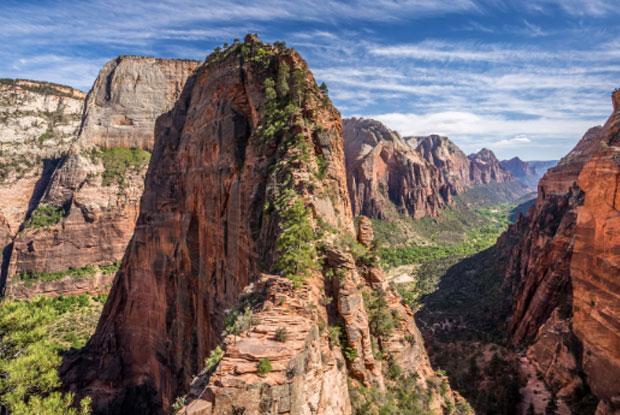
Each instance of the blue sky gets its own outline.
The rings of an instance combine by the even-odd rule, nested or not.
[[[202,59],[216,46],[255,31],[266,41],[284,40],[303,54],[318,80],[327,82],[332,99],[344,116],[363,116],[377,118],[404,135],[444,134],[450,137],[468,153],[489,146],[500,158],[549,159],[564,156],[589,127],[603,123],[611,111],[609,92],[620,84],[620,6],[617,0],[537,0],[519,1],[485,0],[411,0],[303,1],[261,0],[248,1],[148,0],[29,0],[0,0],[0,77],[19,77],[57,82],[88,90],[103,62],[120,54],[129,54]]]

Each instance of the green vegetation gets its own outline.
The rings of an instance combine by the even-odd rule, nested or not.
[[[219,364],[219,363],[224,356],[224,352],[219,345],[211,351],[209,355],[205,360],[204,365],[205,363],[204,372],[209,373],[213,373]]]
[[[394,370],[395,377],[385,393],[381,393],[376,387],[349,386],[354,415],[389,415],[393,414],[426,415],[431,413],[430,406],[433,388],[441,389],[441,382],[436,387],[434,381],[427,390],[419,384],[417,375],[412,374],[404,375],[397,375]],[[451,407],[445,402],[444,413],[458,415],[473,414],[473,410],[465,403],[459,402],[456,407]]]
[[[0,304],[0,338],[2,346],[0,350],[0,401],[12,414],[81,415],[89,413],[89,400],[83,400],[80,404],[80,409],[70,408],[73,401],[73,394],[61,394],[57,390],[60,385],[57,369],[61,361],[61,353],[70,348],[81,348],[94,330],[102,309],[103,297],[77,296],[50,298],[40,297],[30,301],[7,300]]]
[[[269,373],[272,369],[272,365],[268,358],[261,358],[257,364],[256,366],[257,372],[259,376],[264,376]]]
[[[297,287],[311,271],[318,269],[315,234],[310,218],[310,210],[306,208],[302,199],[292,189],[285,189],[276,202],[275,208],[281,221],[280,226],[281,230],[276,241],[276,249],[278,256],[275,266],[280,273],[291,280]]]
[[[64,214],[64,209],[61,207],[57,207],[50,204],[45,203],[41,203],[31,214],[30,219],[24,224],[25,228],[41,228],[54,225],[59,222],[62,218]]]
[[[508,217],[512,207],[508,204],[482,207],[468,207],[458,200],[455,207],[443,210],[439,218],[424,218],[415,221],[403,218],[394,222],[373,220],[376,238],[380,246],[378,251],[383,267],[387,269],[406,265],[411,266],[405,271],[412,275],[414,281],[396,286],[399,292],[413,310],[420,307],[420,298],[435,291],[439,282],[447,270],[465,258],[487,249],[495,243],[498,237],[509,225]]]
[[[288,336],[287,329],[284,327],[279,327],[276,331],[274,336],[276,341],[281,342],[286,342]]]
[[[370,330],[372,335],[379,338],[389,336],[397,325],[398,317],[391,312],[385,299],[385,293],[379,290],[377,291],[367,291],[363,292],[364,304],[368,317]]]
[[[113,148],[92,150],[91,157],[95,160],[101,160],[105,169],[102,175],[102,185],[109,186],[116,184],[123,187],[125,183],[125,178],[129,172],[137,173],[141,172],[149,163],[151,155],[148,151],[136,148],[131,149],[118,147]]]
[[[242,312],[236,309],[229,312],[226,316],[224,320],[225,329],[223,335],[232,335],[236,336],[247,331],[255,324],[255,320],[252,309],[248,307]]]
[[[66,277],[70,277],[75,279],[82,278],[87,278],[92,276],[98,272],[105,274],[111,274],[118,271],[120,264],[119,262],[115,262],[107,265],[89,265],[79,268],[71,268],[63,271],[53,272],[40,272],[28,271],[17,274],[16,278],[27,283],[32,283],[42,281],[55,281]]]

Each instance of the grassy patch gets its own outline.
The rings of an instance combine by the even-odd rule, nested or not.
[[[109,186],[116,184],[123,186],[125,182],[125,177],[130,173],[139,173],[147,166],[150,160],[151,154],[147,151],[135,148],[132,149],[117,147],[109,149],[100,149],[92,151],[92,158],[96,160],[101,160],[105,169],[102,175],[102,185]]]
[[[62,207],[58,207],[45,203],[41,203],[31,214],[30,218],[25,224],[25,228],[41,228],[54,225],[59,222],[62,218],[64,214],[64,210]]]
[[[51,415],[62,414],[76,415],[88,413],[88,401],[82,401],[84,407],[79,410],[70,407],[73,401],[73,394],[60,394],[57,390],[60,385],[57,369],[61,361],[61,353],[67,349],[82,347],[93,332],[102,309],[104,297],[77,296],[52,298],[40,297],[30,301],[5,301],[0,304],[0,337],[2,346],[0,350],[0,400],[8,409],[11,414],[22,414],[43,413]]]
[[[55,281],[67,277],[76,278],[84,278],[89,277],[100,271],[105,274],[112,274],[119,270],[120,263],[118,262],[106,265],[88,265],[84,267],[77,268],[73,268],[62,271],[46,273],[47,272],[38,272],[28,271],[16,275],[16,278],[27,283],[32,283],[42,281]]]

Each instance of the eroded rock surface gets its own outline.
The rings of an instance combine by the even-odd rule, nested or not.
[[[362,214],[384,219],[397,213],[402,213],[417,218],[429,215],[436,216],[441,208],[450,203],[450,194],[437,168],[432,165],[402,139],[399,134],[386,128],[383,124],[374,120],[353,118],[344,121],[345,150],[349,188],[354,215]]]
[[[25,286],[20,281],[25,274],[35,279],[38,275],[61,272],[71,269],[79,269],[95,265],[109,265],[121,260],[134,228],[153,141],[155,120],[163,113],[170,109],[180,94],[183,84],[199,63],[193,61],[165,60],[152,58],[120,57],[107,63],[103,68],[86,100],[82,129],[71,149],[51,174],[51,179],[31,216],[44,210],[60,212],[55,220],[41,226],[32,220],[25,222],[24,228],[15,238],[8,273],[8,295],[24,293]],[[28,292],[35,295],[38,285],[33,284]],[[93,284],[106,292],[109,287]],[[40,293],[51,292],[47,286]],[[20,287],[13,291],[12,284]]]
[[[508,264],[507,281],[513,284],[515,299],[511,328],[513,342],[518,345],[529,345],[528,357],[538,365],[553,393],[571,403],[590,390],[600,400],[598,413],[613,413],[619,409],[620,391],[616,382],[610,380],[620,377],[619,331],[620,313],[618,298],[620,294],[617,231],[619,217],[617,191],[620,168],[619,145],[620,115],[614,106],[614,112],[604,126],[590,129],[574,149],[553,168],[548,171],[540,182],[536,204],[508,233],[516,235],[518,241]],[[619,99],[617,91],[612,99]],[[562,342],[556,336],[561,332]],[[548,350],[555,343],[555,350]],[[586,392],[581,385],[587,385]]]
[[[352,413],[348,382],[354,390],[372,388],[380,393],[390,385],[381,362],[372,351],[375,344],[390,358],[403,363],[402,371],[415,374],[420,390],[426,391],[433,373],[410,312],[388,288],[384,297],[394,329],[376,338],[372,331],[373,313],[365,305],[365,297],[386,284],[370,253],[359,256],[346,183],[341,117],[315,82],[301,56],[281,44],[266,45],[249,35],[244,42],[213,53],[188,82],[174,109],[158,120],[153,158],[148,172],[138,223],[96,332],[84,350],[66,359],[62,371],[67,386],[81,395],[92,395],[95,413],[166,413],[177,397],[189,393],[183,412],[190,414],[270,413],[311,414]],[[442,395],[434,388],[424,402],[428,411],[439,413],[456,399],[447,384]],[[313,253],[315,245],[323,248],[316,254],[325,258],[322,266]]]

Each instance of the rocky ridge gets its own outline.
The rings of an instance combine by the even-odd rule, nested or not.
[[[171,108],[179,95],[185,81],[197,66],[198,62],[134,57],[119,57],[107,63],[102,69],[86,99],[84,113],[79,133],[53,170],[39,197],[14,240],[7,272],[7,295],[12,296],[34,295],[39,293],[107,292],[114,274],[114,265],[122,258],[134,228],[153,141],[153,129],[157,117]],[[96,271],[102,265],[107,271],[102,273]]]
[[[558,162],[554,160],[544,161],[523,161],[518,157],[514,157],[508,160],[503,160],[499,163],[503,169],[511,173],[513,177],[521,182],[525,185],[531,188],[536,189],[539,181],[549,168],[554,167]]]
[[[436,167],[432,165],[395,132],[388,129],[376,120],[351,118],[344,121],[345,150],[349,191],[354,216],[362,214],[376,218],[385,219],[396,214],[405,214],[415,218],[426,216],[436,216],[441,208],[445,207],[450,201],[450,193]]]
[[[404,375],[428,398],[418,403],[435,414],[459,404],[447,384],[433,373],[410,311],[388,287],[369,247],[369,222],[363,222],[357,243],[346,185],[341,118],[323,91],[319,89],[301,56],[282,44],[268,45],[249,35],[244,42],[213,53],[189,80],[174,108],[158,120],[153,158],[148,172],[138,223],[95,334],[84,350],[66,359],[62,372],[68,388],[93,397],[95,413],[166,413],[180,395],[190,391],[188,398],[178,400],[187,414],[272,413],[312,414],[351,413],[351,394],[360,394],[362,401],[377,405],[371,397],[395,386]],[[389,330],[376,330],[377,309],[382,322],[390,321]],[[387,377],[387,366],[398,367],[400,373]],[[385,357],[380,360],[373,351],[376,347]],[[370,307],[379,300],[381,307]]]
[[[402,137],[397,133],[390,130],[378,121],[360,118],[352,118],[344,121],[345,152],[347,168],[349,193],[354,214],[361,214],[380,219],[394,218],[402,214],[418,219],[425,216],[438,216],[441,210],[453,202],[453,197],[477,186],[510,183],[514,181],[510,173],[503,169],[494,154],[489,149],[483,149],[478,153],[467,156],[453,143],[446,137],[435,135],[420,137]],[[510,189],[519,195],[525,192],[521,189]]]
[[[619,409],[620,397],[616,382],[609,382],[620,375],[618,326],[620,319],[617,278],[620,274],[616,251],[619,242],[614,232],[618,225],[618,206],[613,189],[617,188],[620,168],[619,146],[620,116],[617,103],[619,92],[613,94],[614,111],[606,124],[589,130],[575,148],[544,176],[539,185],[536,203],[526,218],[522,218],[507,232],[517,239],[507,268],[506,279],[512,284],[515,298],[513,314],[510,327],[514,344],[528,347],[527,356],[538,368],[551,392],[566,403],[575,404],[591,391],[599,401],[597,414],[613,413]]]

